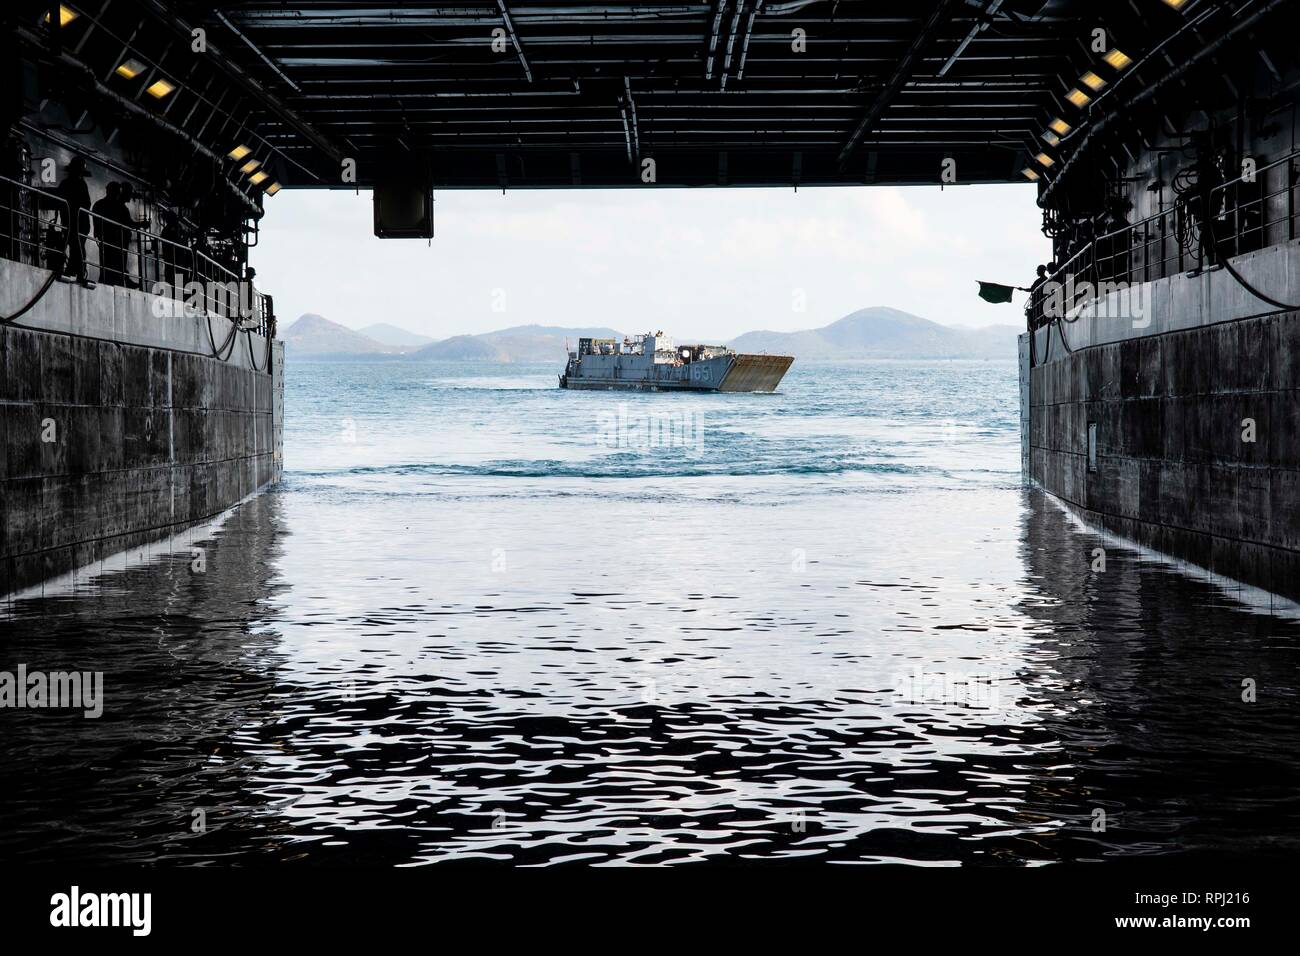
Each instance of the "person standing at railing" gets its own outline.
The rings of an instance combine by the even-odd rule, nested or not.
[[[68,164],[63,181],[56,187],[55,193],[64,203],[58,210],[68,237],[68,254],[64,264],[63,275],[89,285],[86,272],[85,241],[90,229],[90,198],[88,188],[84,180],[90,176],[83,158],[78,156],[73,158]]]
[[[263,318],[260,314],[254,284],[256,272],[252,266],[245,266],[239,305],[241,316],[246,327],[255,328],[262,332]],[[246,308],[248,314],[243,314]]]
[[[1215,192],[1219,185],[1221,177],[1211,139],[1208,134],[1198,143],[1195,164],[1196,179],[1190,210],[1198,225],[1198,266],[1192,273],[1194,275],[1214,264],[1216,257],[1212,223],[1215,212]]]
[[[149,219],[135,219],[130,212],[129,204],[135,197],[133,184],[124,181],[120,186],[117,207],[117,221],[122,225],[123,272],[125,285],[132,288],[141,288],[141,281],[131,277],[125,258],[137,241],[136,229],[145,229],[151,224]],[[143,257],[139,256],[139,271],[140,279],[144,279]]]
[[[1044,297],[1042,287],[1048,282],[1048,265],[1041,264],[1036,267],[1036,278],[1028,289],[1029,295],[1026,307],[1028,329],[1033,330],[1042,324]]]
[[[100,252],[99,260],[100,264],[99,281],[107,285],[118,286],[123,285],[125,268],[124,231],[119,224],[120,212],[120,183],[111,182],[107,185],[105,196],[96,202],[91,209],[95,216],[94,229]]]

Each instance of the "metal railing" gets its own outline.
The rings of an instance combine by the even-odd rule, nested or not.
[[[1095,288],[1102,283],[1142,283],[1210,266],[1217,261],[1294,239],[1300,234],[1300,212],[1297,208],[1300,177],[1296,164],[1300,149],[1231,181],[1216,186],[1209,192],[1208,206],[1213,241],[1204,232],[1199,198],[1192,189],[1172,206],[1136,222],[1094,237],[1077,250],[1047,278],[1062,282],[1070,276],[1077,287],[1088,281]],[[1033,292],[1026,310],[1030,328],[1038,328],[1050,321],[1044,313],[1045,295]]]
[[[164,293],[215,315],[242,322],[245,328],[267,335],[274,320],[270,297],[257,292],[250,283],[197,247],[150,232],[134,221],[122,221],[81,208],[74,223],[66,200],[51,189],[42,189],[0,175],[0,257],[55,271],[71,279],[95,279],[98,283],[137,289],[155,294]],[[68,229],[74,230],[70,243]]]

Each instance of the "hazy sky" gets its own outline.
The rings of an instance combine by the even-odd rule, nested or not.
[[[525,324],[608,326],[627,333],[659,328],[684,339],[723,340],[752,329],[793,330],[823,326],[858,308],[886,304],[947,324],[972,326],[1022,321],[1019,305],[989,305],[976,297],[976,279],[1028,286],[1036,264],[1050,256],[1030,184],[989,186],[743,189],[644,189],[569,191],[444,191],[435,196],[436,239],[382,240],[373,237],[370,193],[285,190],[267,199],[260,246],[252,252],[261,287],[274,296],[282,328],[309,311],[354,328],[383,320],[435,338]]]

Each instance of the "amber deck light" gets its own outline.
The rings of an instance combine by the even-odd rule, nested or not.
[[[1040,175],[1037,170],[1036,170],[1031,167],[1026,167],[1021,172],[1029,181],[1036,181],[1040,179]]]
[[[1117,48],[1112,48],[1104,57],[1105,62],[1117,71],[1122,70],[1132,63],[1132,59],[1127,54]]]
[[[258,171],[249,177],[251,183],[255,185],[260,183],[269,177],[265,171]]]
[[[277,182],[272,182],[266,187],[265,192],[268,195],[273,195],[281,189],[281,185]]]
[[[78,17],[79,15],[75,10],[65,5],[59,5],[59,26],[66,26]],[[48,23],[50,19],[50,15],[47,11],[44,16],[44,22]]]
[[[158,99],[163,99],[175,90],[175,85],[166,79],[160,78],[151,83],[146,89],[146,92]]]
[[[1073,127],[1061,118],[1056,118],[1049,125],[1052,130],[1061,136],[1068,134]]]
[[[248,174],[253,173],[257,168],[261,166],[261,162],[255,159],[251,159],[241,167],[241,172]]]
[[[1081,78],[1081,82],[1093,91],[1099,90],[1106,85],[1106,80],[1096,73],[1088,70]]]
[[[115,73],[127,79],[134,79],[144,71],[145,65],[134,59],[128,59],[123,62],[115,69]]]
[[[1091,101],[1091,97],[1080,89],[1076,87],[1071,89],[1066,95],[1066,99],[1075,106],[1081,108],[1085,106]]]
[[[242,144],[234,147],[228,154],[230,158],[237,161],[242,159],[251,152],[250,148]]]
[[[1040,152],[1035,158],[1035,161],[1045,168],[1049,168],[1054,165],[1055,159],[1044,152]]]

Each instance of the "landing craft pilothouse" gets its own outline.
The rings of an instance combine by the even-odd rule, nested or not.
[[[768,392],[774,391],[794,361],[793,356],[742,354],[722,346],[695,344],[677,344],[661,331],[623,338],[621,343],[614,339],[580,338],[576,350],[570,350],[565,371],[559,377],[559,387],[569,389],[637,391]]]

